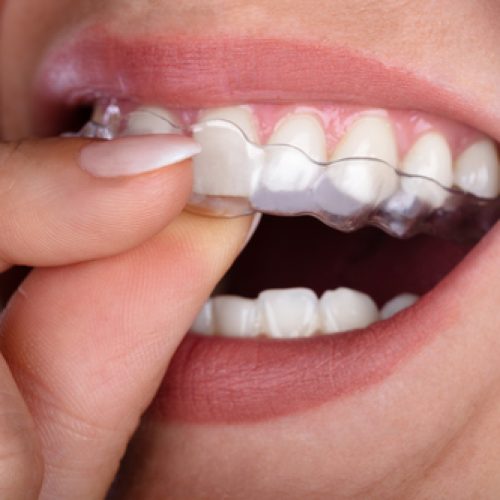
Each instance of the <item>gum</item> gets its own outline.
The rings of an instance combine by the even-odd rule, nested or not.
[[[393,110],[387,110],[379,108],[368,108],[363,106],[317,103],[304,103],[300,104],[248,104],[244,106],[249,108],[255,118],[260,143],[267,143],[277,123],[289,114],[300,112],[312,114],[320,120],[324,129],[329,156],[352,123],[361,116],[381,116],[389,119],[393,128],[400,158],[405,155],[421,134],[430,131],[436,131],[444,136],[451,150],[454,159],[469,146],[473,143],[488,137],[479,131],[464,124],[419,111]],[[187,129],[198,122],[200,109],[175,109],[175,114],[179,116],[181,122]]]
[[[341,231],[352,231],[367,225],[377,226],[395,237],[404,238],[420,233],[434,234],[450,239],[467,242],[477,240],[490,229],[500,217],[500,197],[493,200],[486,200],[458,190],[445,188],[432,179],[402,174],[393,166],[376,159],[350,158],[328,163],[317,163],[295,147],[288,145],[259,145],[251,143],[236,125],[225,120],[211,120],[201,123],[193,123],[196,119],[196,112],[178,113],[184,125],[171,125],[173,131],[190,135],[209,129],[219,129],[240,151],[237,162],[225,171],[227,175],[247,176],[252,187],[248,195],[230,196],[222,192],[208,193],[196,189],[205,172],[194,169],[195,187],[188,209],[208,215],[231,217],[259,212],[285,216],[310,215]],[[360,171],[354,170],[357,179],[376,169],[386,178],[399,184],[389,197],[379,192],[370,203],[363,203],[340,190],[331,180],[347,165]],[[111,139],[126,133],[127,119],[137,106],[133,103],[104,100],[96,105],[92,120],[82,130],[80,135]],[[276,151],[288,155],[292,154],[293,161],[299,160],[300,168],[309,173],[314,172],[314,181],[305,189],[272,189],[262,180],[272,167]],[[273,122],[297,107],[273,109],[267,106],[256,111],[264,134],[272,130]],[[338,108],[322,115],[338,125],[329,129],[339,135],[357,113],[346,106],[344,119],[340,121]],[[437,127],[437,122],[422,121],[422,116],[417,113],[409,125],[399,121],[401,129],[408,137],[429,126]],[[451,126],[448,130],[448,136],[455,134],[455,150],[469,140],[475,140],[474,132]],[[431,203],[417,195],[421,186],[433,192],[439,203]]]
[[[288,114],[299,111],[313,114],[321,120],[326,134],[328,150],[330,154],[355,119],[363,115],[372,115],[387,117],[392,123],[400,157],[404,156],[419,136],[428,131],[436,131],[444,135],[451,149],[454,158],[475,141],[487,137],[478,131],[463,124],[418,111],[387,110],[376,108],[368,108],[360,106],[332,104],[311,103],[309,104],[274,105],[268,104],[252,104],[248,105],[256,118],[259,126],[261,144],[267,142],[277,123]]]

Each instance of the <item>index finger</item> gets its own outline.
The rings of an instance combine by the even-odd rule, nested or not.
[[[84,139],[59,138],[0,144],[0,263],[0,269],[15,264],[35,266],[52,266],[99,258],[118,253],[138,245],[161,230],[186,204],[191,189],[191,170],[186,159],[199,152],[199,145],[190,138],[170,134],[163,135],[126,137],[112,141],[92,141]]]

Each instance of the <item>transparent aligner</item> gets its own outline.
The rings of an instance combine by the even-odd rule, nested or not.
[[[102,100],[95,105],[93,117],[77,135],[110,139],[125,135],[148,133],[178,133],[192,136],[202,143],[202,151],[193,161],[194,185],[188,209],[207,215],[230,217],[245,215],[257,212],[283,216],[312,215],[333,228],[346,232],[356,230],[367,225],[377,226],[396,238],[406,238],[420,233],[433,234],[446,238],[466,242],[479,240],[500,218],[500,197],[493,199],[481,198],[458,189],[444,187],[432,178],[402,173],[394,166],[376,158],[352,157],[329,162],[316,162],[296,147],[288,144],[258,144],[249,139],[243,130],[233,123],[222,119],[211,119],[193,124],[183,124],[163,110],[145,109],[126,101]]]

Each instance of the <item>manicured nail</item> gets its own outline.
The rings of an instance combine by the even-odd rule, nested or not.
[[[244,243],[241,248],[244,249],[250,240],[253,236],[257,228],[260,223],[262,217],[262,213],[256,213],[253,217],[249,230]]]
[[[94,142],[83,147],[80,153],[79,163],[82,169],[97,177],[109,177],[132,176],[148,172],[177,163],[198,154],[201,150],[201,146],[191,138],[184,136],[172,134],[158,134],[143,136],[129,136],[110,140]]]

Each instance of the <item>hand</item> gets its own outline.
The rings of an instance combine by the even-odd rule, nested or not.
[[[0,488],[2,498],[60,498],[83,499],[102,498],[109,487],[130,438],[156,390],[170,358],[205,298],[238,252],[248,231],[249,220],[211,220],[185,214],[173,221],[186,204],[192,183],[189,161],[177,162],[198,152],[190,141],[154,136],[120,139],[112,143],[77,139],[52,139],[0,145],[0,257],[2,269],[18,264],[36,267],[14,294],[3,315],[1,324],[0,391]]]

